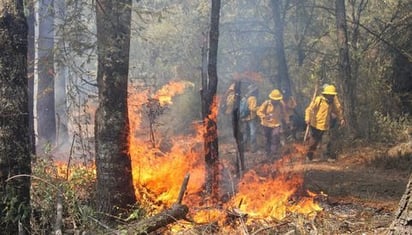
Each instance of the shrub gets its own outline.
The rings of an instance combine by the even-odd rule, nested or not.
[[[408,132],[408,128],[412,125],[412,121],[408,115],[402,115],[397,118],[392,117],[387,114],[382,114],[381,112],[375,111],[373,116],[374,120],[374,124],[372,126],[371,134],[371,138],[376,141],[383,142],[391,144],[398,142],[402,142],[408,140],[409,137]]]
[[[90,200],[93,196],[95,181],[95,173],[93,167],[89,166],[77,165],[71,166],[68,172],[66,165],[46,158],[36,159],[32,166],[32,177],[31,200],[33,213],[31,222],[33,234],[49,234],[53,231],[56,215],[56,206],[60,196],[63,209],[63,219],[62,221],[64,230],[79,231],[96,231],[95,224],[89,219],[96,215],[90,204]]]

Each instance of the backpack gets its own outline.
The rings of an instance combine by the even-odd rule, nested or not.
[[[239,112],[240,118],[244,118],[248,116],[249,116],[250,112],[248,105],[247,98],[245,97],[243,97],[240,102],[239,108]]]

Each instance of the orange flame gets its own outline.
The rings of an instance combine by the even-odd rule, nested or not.
[[[206,123],[210,120],[214,121],[216,122],[219,109],[218,104],[219,103],[218,98],[219,97],[215,96],[214,95],[212,103],[210,106],[210,111],[211,111],[205,119],[204,122]],[[204,135],[202,134],[215,133],[216,133],[217,130],[213,129],[206,129],[209,128],[217,128],[217,125],[212,126],[208,125],[204,126],[198,126],[198,127],[201,132],[202,136]],[[208,135],[207,135],[203,137],[208,138],[204,141],[211,141],[213,140],[209,138],[215,138]]]
[[[288,212],[294,212],[304,214],[309,214],[321,210],[321,209],[317,204],[313,202],[314,195],[302,199],[295,205],[291,204],[290,200],[297,189],[299,189],[303,182],[301,175],[289,175],[283,174],[274,178],[270,177],[261,177],[253,170],[248,171],[239,183],[239,191],[231,200],[230,204],[234,207],[238,206],[240,210],[246,212],[251,218],[273,218],[279,220],[285,218]],[[272,170],[277,168],[273,165],[269,165]]]
[[[187,87],[189,86],[193,86],[193,83],[179,81],[181,82],[171,82],[167,84],[157,91],[153,98],[158,99],[160,103],[160,105],[165,106],[163,105],[168,105],[172,104],[172,97],[179,94],[182,94]]]
[[[214,210],[210,208],[206,210],[197,209],[193,212],[193,208],[199,208],[202,204],[201,192],[205,179],[205,172],[203,154],[204,134],[211,130],[205,130],[203,124],[192,124],[194,134],[185,136],[173,136],[172,147],[167,153],[153,147],[141,137],[146,135],[140,109],[150,96],[149,91],[145,91],[137,94],[131,94],[128,100],[129,104],[129,116],[131,133],[129,150],[131,155],[133,179],[137,197],[140,202],[150,204],[152,208],[156,205],[161,209],[168,207],[176,201],[183,180],[186,174],[190,173],[190,179],[183,202],[188,205],[195,221],[202,222],[221,220],[225,210]],[[277,164],[263,165],[259,169],[251,170],[245,174],[239,183],[237,192],[222,208],[235,208],[248,214],[250,218],[266,218],[283,219],[289,213],[297,213],[308,214],[322,210],[313,200],[315,195],[308,192],[307,196],[301,197],[299,201],[291,203],[291,199],[296,192],[303,185],[303,178],[299,175],[284,174],[274,175],[274,170],[282,168],[283,161],[279,160]],[[188,83],[176,83],[168,84],[155,93],[155,97],[165,104],[173,104],[172,100],[174,95],[181,94]],[[207,119],[216,120],[218,113],[218,98],[215,97],[211,106],[212,110]]]
[[[66,178],[70,181],[73,177],[73,174],[77,171],[83,171],[88,173],[89,174],[96,175],[96,171],[95,166],[94,164],[87,165],[76,163],[69,166],[67,165],[69,164],[60,161],[56,161],[54,164],[56,167],[57,171],[56,173],[56,177],[61,178]],[[50,172],[48,173],[53,173],[51,172]]]
[[[156,98],[164,105],[171,105],[174,95],[182,94],[185,88],[193,84],[187,82],[174,82],[166,85],[153,95],[147,90],[131,94],[128,99],[130,129],[129,148],[132,164],[132,173],[136,196],[143,206],[149,208],[149,212],[155,213],[176,202],[183,179],[189,173],[190,177],[183,203],[189,206],[192,219],[198,223],[223,222],[227,211],[234,208],[248,215],[248,220],[267,218],[280,220],[286,217],[288,213],[298,213],[308,215],[314,214],[323,209],[314,200],[316,194],[308,191],[297,200],[293,200],[303,183],[303,179],[301,175],[285,172],[285,164],[292,159],[288,156],[284,156],[273,164],[265,164],[254,168],[245,173],[238,183],[236,192],[229,201],[217,208],[210,205],[203,205],[201,193],[205,179],[205,168],[203,146],[205,135],[209,132],[202,123],[193,124],[193,134],[185,136],[173,136],[173,145],[167,153],[155,148],[142,137],[147,135],[141,109],[150,98]],[[214,97],[211,107],[211,112],[205,121],[216,120],[218,113],[218,98]],[[59,164],[57,175],[64,178],[69,173],[65,164]],[[305,151],[299,146],[295,146],[298,152]],[[96,170],[92,169],[94,175]]]
[[[129,149],[131,157],[133,171],[132,172],[137,197],[140,201],[147,200],[155,204],[159,204],[163,206],[169,206],[174,203],[178,196],[181,184],[186,174],[190,172],[190,178],[185,199],[196,192],[200,192],[204,179],[204,167],[203,163],[199,157],[199,153],[192,150],[197,148],[202,139],[201,132],[194,136],[177,136],[173,137],[173,146],[169,152],[163,154],[160,150],[153,148],[139,136],[143,135],[142,130],[144,131],[142,120],[142,115],[139,109],[147,100],[149,96],[149,91],[130,95],[128,101],[130,109],[135,110],[129,113],[131,135],[130,136]],[[192,84],[187,82],[175,82],[168,84],[160,89],[155,95],[163,105],[168,104],[172,104],[172,97],[183,92],[184,88]]]

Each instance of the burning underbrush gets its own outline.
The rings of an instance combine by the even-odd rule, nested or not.
[[[130,95],[129,104],[136,111],[129,113],[131,122],[130,153],[132,161],[133,177],[137,197],[149,214],[155,214],[173,205],[177,200],[182,182],[185,176],[189,174],[190,178],[184,196],[183,203],[189,207],[188,220],[192,221],[182,227],[182,223],[174,226],[171,230],[183,230],[194,225],[215,225],[221,228],[230,226],[234,218],[241,218],[245,226],[260,221],[274,220],[281,221],[292,214],[298,214],[310,217],[314,216],[323,209],[315,200],[317,194],[303,189],[303,179],[302,174],[284,171],[285,165],[290,162],[291,155],[286,155],[281,159],[256,165],[243,174],[240,178],[234,175],[233,165],[229,159],[221,157],[220,164],[220,200],[211,202],[204,193],[205,173],[204,153],[202,148],[204,132],[201,125],[195,123],[187,127],[193,129],[192,134],[181,136],[172,136],[170,141],[171,145],[168,149],[159,150],[159,144],[165,136],[152,138],[158,142],[150,143],[142,132],[146,130],[144,126],[148,124],[143,111],[135,107],[147,107],[147,100],[157,99],[162,107],[160,100],[167,100],[168,105],[172,104],[172,99],[167,97],[166,90],[172,96],[183,91],[184,83],[167,84],[167,89],[161,89],[162,93],[150,96],[149,92]],[[179,90],[173,90],[175,86]]]
[[[381,234],[391,221],[394,208],[404,189],[405,182],[394,179],[388,175],[376,172],[375,168],[367,170],[353,167],[361,164],[341,159],[338,164],[328,163],[304,163],[304,146],[298,143],[289,143],[282,153],[282,157],[277,159],[268,159],[260,150],[255,153],[247,152],[245,156],[246,169],[241,176],[235,175],[236,147],[231,143],[219,143],[220,154],[219,169],[219,200],[211,200],[204,191],[206,173],[203,146],[204,129],[199,122],[187,123],[184,134],[178,135],[162,132],[156,125],[157,118],[164,113],[172,117],[166,107],[174,106],[172,96],[183,93],[192,84],[185,82],[169,83],[158,92],[152,93],[146,90],[129,96],[129,116],[131,133],[129,141],[129,148],[132,164],[135,193],[147,219],[173,207],[180,202],[190,209],[184,218],[159,228],[155,231],[164,234],[349,234],[354,233]],[[56,172],[50,172],[51,166],[35,167],[42,170],[34,174],[50,177],[50,181],[56,179],[66,191],[64,195],[68,210],[65,227],[72,230],[98,231],[102,229],[98,223],[90,222],[94,215],[92,209],[88,206],[88,199],[93,198],[94,168],[89,166],[75,165],[69,163],[59,163]],[[33,193],[33,207],[43,209],[46,201],[50,203],[50,217],[43,219],[43,223],[50,223],[54,215],[54,202],[46,200],[44,193],[55,195],[54,189],[40,181],[35,181]],[[179,201],[183,183],[188,176],[188,183],[181,201]],[[392,194],[391,202],[386,198],[377,198],[381,190],[383,195]],[[359,200],[349,195],[356,195],[360,198],[363,192],[365,199]],[[133,221],[122,221],[127,226],[134,226]],[[399,176],[399,170],[395,175]]]

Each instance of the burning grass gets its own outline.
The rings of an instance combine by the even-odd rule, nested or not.
[[[155,209],[150,209],[151,213],[156,213],[163,209],[171,206],[177,198],[182,180],[186,174],[190,174],[190,179],[183,203],[189,206],[190,210],[189,215],[194,224],[210,224],[217,223],[220,227],[224,227],[228,211],[236,210],[248,215],[243,219],[246,226],[257,221],[270,219],[281,221],[291,214],[300,214],[310,216],[314,215],[323,209],[313,200],[317,194],[302,190],[303,176],[299,174],[282,173],[284,167],[289,161],[281,160],[259,165],[245,173],[240,180],[233,176],[230,170],[224,168],[232,163],[221,158],[221,186],[220,191],[222,201],[212,203],[205,198],[203,187],[205,182],[204,155],[202,147],[204,132],[202,126],[192,125],[192,134],[184,136],[173,136],[172,146],[169,150],[160,152],[159,148],[154,147],[141,138],[145,123],[142,113],[135,107],[142,107],[142,102],[151,98],[149,92],[143,92],[129,97],[129,105],[134,108],[135,112],[129,114],[132,121],[131,128],[130,151],[136,195],[139,200],[147,203],[146,208],[155,205]],[[178,83],[175,90],[173,84],[169,83],[166,88],[161,88],[162,100],[168,100],[167,104],[171,104],[173,95],[182,92],[182,84]],[[167,91],[171,92],[169,98],[167,95]],[[285,159],[291,157],[285,155]]]
[[[236,152],[233,146],[227,147],[222,143],[221,148],[232,148],[220,156],[220,201],[214,202],[210,201],[203,192],[205,176],[203,145],[203,128],[196,123],[187,126],[189,134],[177,136],[168,136],[157,133],[155,145],[149,141],[144,113],[137,108],[144,106],[148,99],[158,99],[162,105],[173,105],[172,95],[181,94],[189,84],[179,83],[174,89],[174,84],[170,83],[161,92],[152,94],[148,90],[131,95],[129,99],[130,111],[130,125],[132,133],[129,140],[129,147],[132,163],[135,192],[143,210],[150,216],[172,206],[177,200],[182,182],[186,175],[190,173],[190,179],[182,203],[188,206],[190,210],[186,220],[180,220],[172,225],[159,229],[158,233],[167,234],[347,234],[355,233],[380,234],[391,221],[393,207],[376,205],[367,200],[348,200],[348,194],[342,194],[342,190],[354,190],[359,178],[365,179],[371,185],[369,175],[375,173],[373,168],[370,174],[363,169],[354,168],[344,165],[355,162],[342,159],[339,164],[317,163],[304,164],[303,159],[304,146],[297,144],[289,146],[280,159],[264,160],[264,155],[258,152],[254,154],[246,153],[246,171],[241,178],[235,176],[234,164]],[[103,229],[90,220],[94,213],[89,206],[89,199],[93,198],[94,170],[92,166],[68,166],[64,163],[44,164],[40,160],[36,165],[34,175],[45,176],[48,181],[65,189],[67,193],[65,201],[67,227],[73,230],[98,231]],[[47,216],[40,221],[46,223],[53,221],[56,191],[40,181],[35,181],[33,185],[33,204],[35,209],[43,210],[42,214]],[[166,149],[160,146],[163,141],[171,143]],[[399,182],[400,188],[400,195],[403,191],[405,182]],[[336,194],[332,197],[321,192],[328,188],[328,193]],[[52,225],[39,224],[38,230]],[[336,198],[339,193],[345,198]],[[347,183],[343,186],[337,186],[343,182]],[[394,179],[387,183],[393,185]]]

